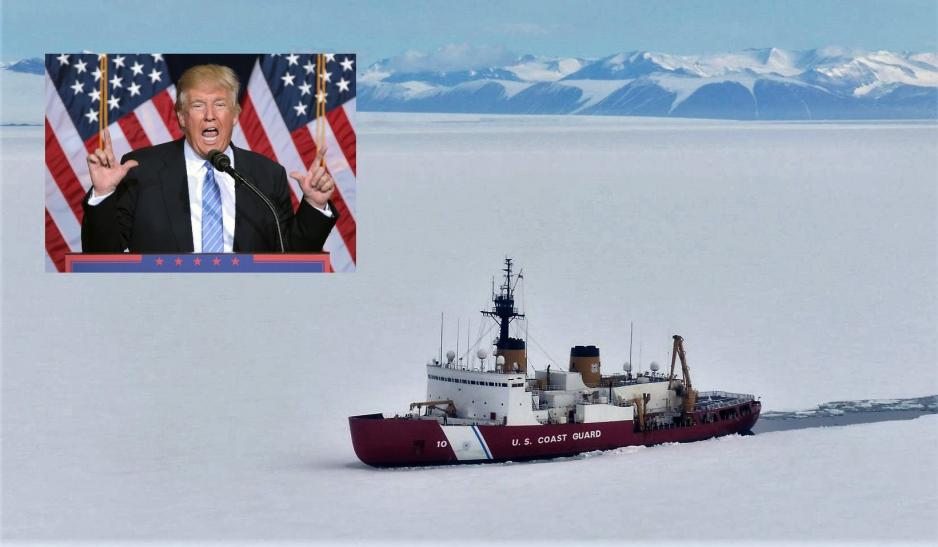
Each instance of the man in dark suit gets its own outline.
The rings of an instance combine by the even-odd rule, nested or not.
[[[303,199],[298,210],[293,213],[285,169],[266,157],[231,145],[231,135],[239,113],[237,77],[228,67],[201,64],[186,71],[177,84],[176,114],[185,139],[133,151],[116,163],[108,131],[104,132],[104,148],[87,156],[93,186],[83,202],[82,243],[84,252],[274,252],[280,250],[275,221],[270,211],[260,198],[244,185],[237,185],[228,174],[215,170],[207,160],[210,151],[219,150],[229,157],[233,167],[270,199],[279,213],[285,249],[289,252],[319,252],[339,216],[329,201],[336,184],[323,165],[325,147],[321,148],[309,171],[291,173],[303,192]]]

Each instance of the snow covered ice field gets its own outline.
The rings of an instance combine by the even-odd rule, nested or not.
[[[936,418],[792,431],[615,452],[548,463],[379,471],[361,465],[352,452],[345,419],[352,414],[401,411],[425,394],[425,361],[438,353],[440,311],[446,315],[445,350],[456,346],[456,319],[476,333],[492,282],[506,253],[524,270],[523,308],[530,318],[531,364],[566,363],[572,344],[599,345],[605,370],[618,370],[628,357],[629,321],[635,321],[635,360],[666,362],[672,334],[684,335],[694,382],[699,388],[755,393],[768,410],[804,409],[826,401],[923,396],[938,393],[938,228],[938,128],[932,123],[747,123],[652,119],[360,114],[358,272],[332,276],[70,276],[43,273],[43,133],[41,128],[2,128],[2,506],[4,540],[321,541],[633,540],[686,542],[687,532],[705,541],[935,541],[938,537],[938,432]]]

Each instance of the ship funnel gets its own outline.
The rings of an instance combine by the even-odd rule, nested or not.
[[[575,346],[571,348],[569,372],[579,372],[585,385],[595,387],[599,385],[601,377],[601,371],[599,349],[595,346]]]
[[[525,346],[524,340],[510,337],[496,346],[496,353],[499,357],[503,357],[506,364],[505,371],[514,370],[516,363],[518,372],[527,372],[527,364]]]

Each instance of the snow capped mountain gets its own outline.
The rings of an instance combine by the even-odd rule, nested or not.
[[[358,73],[358,109],[363,111],[531,114],[571,114],[779,120],[840,119],[938,119],[938,52],[867,52],[831,46],[799,52],[768,47],[708,55],[677,55],[645,51],[623,52],[596,59],[526,55],[519,57],[498,48],[447,46],[431,53],[409,52],[374,63]],[[0,66],[1,124],[41,123],[42,115],[34,97],[41,96],[43,64],[41,59],[27,59]]]
[[[455,69],[414,69],[394,70],[394,59],[384,59],[370,66],[359,77],[359,82],[381,82],[388,83],[421,82],[434,85],[451,86],[470,81],[485,80],[540,82],[559,80],[580,69],[587,61],[575,58],[550,58],[526,55],[503,67],[487,66],[473,66]]]
[[[587,61],[577,58],[551,58],[526,55],[519,59],[517,63],[505,68],[514,74],[520,81],[555,81],[566,77],[582,68]]]
[[[0,70],[6,70],[14,72],[33,74],[43,74],[45,70],[42,60],[38,58],[30,58],[16,61],[8,65],[0,62]]]
[[[938,86],[938,66],[934,63],[935,56],[922,55],[916,56],[902,55],[881,51],[848,59],[844,59],[840,62],[823,64],[812,69],[812,75],[820,82],[828,82],[833,85],[841,85],[851,89],[855,97],[872,93],[881,94],[891,91],[897,83],[913,86],[934,87]]]
[[[359,103],[360,110],[430,112],[521,113],[662,116],[743,119],[938,119],[938,55],[932,53],[865,52],[833,47],[793,52],[776,48],[749,49],[738,52],[707,55],[676,55],[644,51],[619,53],[598,59],[560,58],[527,55],[501,65],[442,70],[421,70],[412,61],[406,70],[394,70],[394,60],[385,60],[370,66],[360,78]]]
[[[672,73],[683,74],[691,76],[701,74],[694,68],[692,60],[669,55],[646,52],[631,52],[618,54],[603,58],[584,67],[568,77],[572,79],[583,80],[629,80],[655,73]]]
[[[16,61],[10,64],[0,64],[0,125],[37,125],[42,123],[43,117],[43,76],[45,69],[42,60],[35,58]]]

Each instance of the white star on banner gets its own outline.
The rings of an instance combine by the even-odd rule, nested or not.
[[[307,74],[312,74],[315,69],[315,65],[313,64],[311,60],[308,60],[306,64],[303,67],[306,71]]]
[[[151,54],[151,55],[153,58],[154,62],[158,62],[163,60],[163,58],[161,54]]]
[[[306,114],[307,105],[302,103],[303,102],[299,102],[298,105],[293,107],[296,111],[297,116],[303,115],[307,115]]]
[[[119,98],[115,96],[111,96],[107,101],[108,103],[109,109],[119,109]]]
[[[344,77],[340,79],[340,80],[337,84],[338,88],[340,92],[348,92],[349,90],[349,85],[351,82],[344,79]]]
[[[100,70],[100,67],[96,67],[95,71],[91,73],[97,83],[100,79],[102,74]]]
[[[84,84],[83,83],[76,80],[76,82],[71,86],[70,86],[73,91],[75,95],[82,93],[83,93],[83,88]]]
[[[96,55],[98,56],[97,57],[99,62],[106,56],[106,54],[100,53]]]
[[[123,68],[124,66],[125,56],[118,56],[113,59],[114,65],[115,63],[115,68],[119,67]]]
[[[305,82],[299,86],[298,87],[299,90],[301,90],[301,96],[304,96],[308,94],[311,94],[310,90],[312,86],[309,83]]]
[[[328,62],[334,62],[335,60],[335,54],[324,54],[327,63]]]
[[[82,73],[86,72],[86,69],[87,63],[80,59],[79,60],[75,65],[76,70],[79,74]]]
[[[288,66],[298,65],[298,63],[299,55],[293,54],[291,53],[286,57],[288,62]]]
[[[151,83],[154,83],[158,81],[161,81],[161,71],[158,71],[154,68],[149,75],[150,79],[151,79]]]
[[[129,87],[130,96],[132,97],[137,95],[140,94],[141,85],[135,83],[133,81]]]
[[[294,85],[293,81],[295,77],[291,74],[289,73],[285,73],[285,75],[281,78],[284,82],[284,87]]]
[[[327,93],[323,92],[318,92],[316,96],[318,101],[321,102],[325,102],[327,95]]]
[[[90,96],[92,102],[95,102],[100,100],[100,92],[98,89],[94,89],[90,92],[89,93],[89,98]]]
[[[352,60],[347,57],[339,64],[343,67],[343,71],[348,71],[352,70],[353,62]]]
[[[88,122],[90,123],[97,122],[98,120],[98,114],[97,110],[93,109],[89,109],[88,114],[87,112],[84,116],[88,118]]]
[[[323,80],[326,82],[331,82],[331,72],[325,71],[323,73]]]
[[[133,65],[131,67],[131,71],[132,69],[134,75],[142,75],[143,71],[143,65],[136,61],[135,61]]]
[[[60,63],[60,67],[61,66],[69,64],[69,59],[70,55],[66,54],[60,54],[57,58],[57,59]]]
[[[122,78],[120,78],[116,75],[114,75],[114,76],[110,81],[111,86],[115,89],[123,87],[122,86]]]

